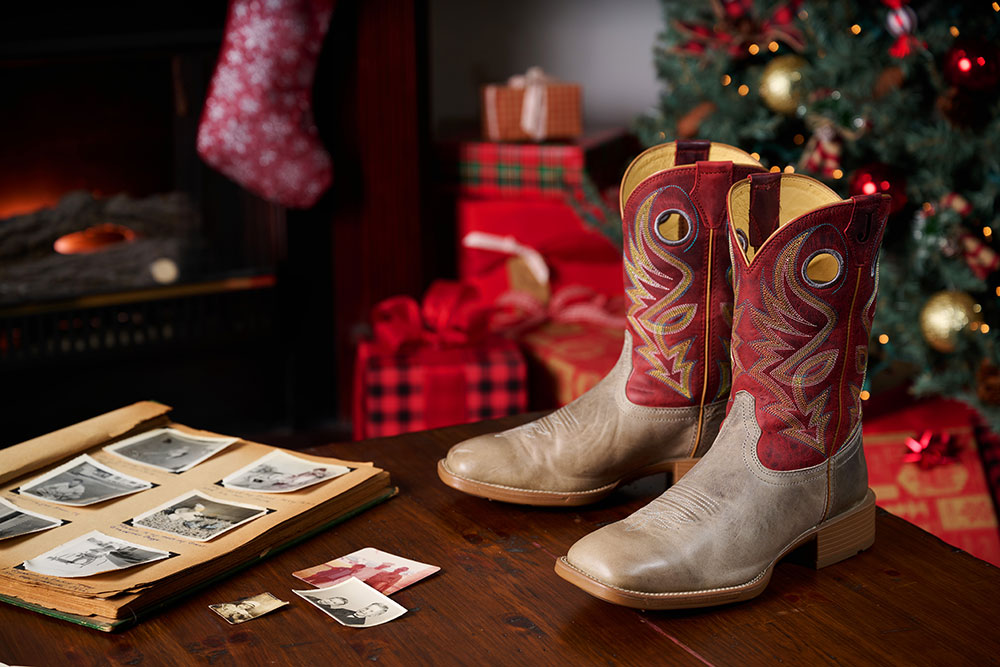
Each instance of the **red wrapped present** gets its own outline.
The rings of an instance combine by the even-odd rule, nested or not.
[[[575,138],[582,133],[582,99],[581,88],[578,84],[559,82],[545,75],[540,68],[532,67],[525,74],[511,77],[505,85],[487,85],[482,88],[482,136],[489,141],[538,141]]]
[[[869,480],[880,506],[964,550],[995,565],[1000,565],[1000,538],[996,514],[973,433],[975,413],[963,404],[945,398],[911,403],[903,408],[864,421],[864,447],[869,469]]]
[[[584,191],[589,184],[602,195],[608,194],[609,203],[616,209],[617,190],[622,174],[640,148],[635,137],[622,130],[610,130],[585,136],[567,144],[508,144],[488,142],[464,141],[444,145],[442,158],[447,175],[458,183],[460,195],[493,198],[532,198],[565,199],[567,193],[579,201],[585,201],[589,195]]]
[[[620,296],[610,299],[581,286],[572,286],[556,292],[548,303],[544,304],[523,293],[507,293],[498,300],[499,313],[493,320],[518,336],[528,360],[532,410],[561,406],[573,400],[598,383],[615,364],[622,350],[625,323],[624,302]],[[504,314],[512,310],[516,313],[505,321]]]
[[[609,296],[622,294],[622,268],[621,251],[600,233],[584,225],[571,207],[562,202],[541,200],[499,200],[462,199],[458,203],[458,231],[460,246],[458,254],[458,272],[461,280],[476,285],[487,302],[495,301],[500,295],[512,289],[530,290],[518,283],[519,271],[526,269],[535,282],[548,285],[551,292],[573,285],[582,285]],[[548,268],[544,271],[538,269],[543,264]]]
[[[431,286],[422,304],[408,297],[395,297],[382,302],[373,309],[374,339],[359,344],[354,377],[353,415],[355,439],[378,437],[515,414],[526,411],[527,400],[525,360],[518,347],[508,339],[489,334],[487,326],[491,309],[482,305],[473,287],[440,281]]]

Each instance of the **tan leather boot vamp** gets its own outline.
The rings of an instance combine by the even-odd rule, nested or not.
[[[699,406],[676,408],[658,408],[635,405],[626,398],[625,385],[632,370],[631,339],[627,331],[623,350],[614,368],[598,385],[571,403],[545,417],[516,428],[467,440],[453,447],[438,466],[439,475],[450,486],[477,496],[521,504],[570,506],[591,503],[607,495],[625,481],[661,471],[671,471],[676,479],[691,467],[717,433],[725,410],[725,400],[707,404],[704,409],[702,447],[698,448]]]
[[[871,546],[874,540],[874,496],[867,487],[867,472],[859,427],[827,464],[791,471],[776,471],[765,468],[756,455],[761,432],[754,417],[754,399],[748,392],[740,391],[713,447],[690,473],[653,502],[623,520],[604,527],[578,541],[556,565],[558,575],[599,598],[621,605],[647,609],[698,607],[729,603],[754,597],[766,587],[776,562],[790,551],[809,542],[816,542],[815,564],[820,567],[847,558]]]

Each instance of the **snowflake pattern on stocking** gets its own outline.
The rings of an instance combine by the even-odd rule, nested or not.
[[[307,208],[313,205],[332,181],[332,165],[329,155],[320,142],[311,107],[311,89],[321,45],[332,13],[333,0],[232,0],[222,48],[199,125],[197,148],[200,155],[209,165],[265,199],[290,207]]]

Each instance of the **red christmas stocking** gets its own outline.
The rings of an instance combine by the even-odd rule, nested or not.
[[[320,142],[312,113],[311,89],[322,41],[328,27],[334,0],[231,0],[223,43],[200,122],[197,140],[197,151],[208,164],[263,198],[289,207],[308,208],[315,203],[332,181],[331,158]]]

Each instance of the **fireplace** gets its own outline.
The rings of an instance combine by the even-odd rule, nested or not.
[[[0,32],[0,86],[6,102],[0,106],[0,365],[3,423],[2,446],[135,400],[149,398],[172,404],[188,418],[214,426],[266,427],[287,418],[287,359],[282,351],[281,300],[277,276],[286,258],[286,210],[261,200],[206,167],[194,152],[198,120],[222,35],[225,3],[167,4],[159,17],[143,16],[133,2],[87,3],[57,11],[9,7]]]
[[[184,0],[168,3],[98,0],[85,3],[14,4],[6,8],[0,31],[0,249],[0,447],[140,399],[156,399],[174,406],[182,418],[222,432],[275,434],[274,427],[323,426],[332,437],[347,436],[354,346],[375,302],[397,293],[420,294],[435,276],[448,237],[438,219],[424,231],[431,180],[423,160],[428,154],[425,0],[337,0],[313,88],[316,123],[335,164],[333,189],[310,211],[289,210],[264,202],[205,166],[194,153],[197,123],[224,29],[226,3]]]

